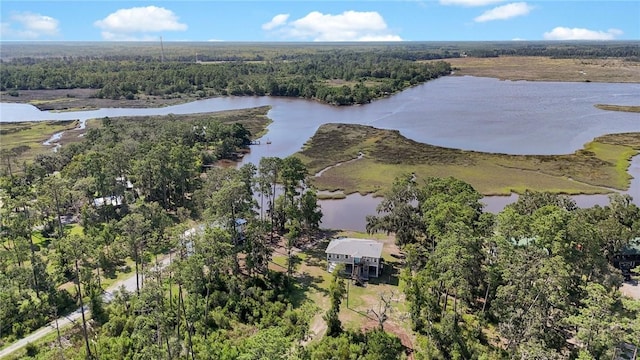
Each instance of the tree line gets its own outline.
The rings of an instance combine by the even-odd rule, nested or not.
[[[640,241],[640,210],[628,195],[611,195],[609,206],[578,209],[570,197],[548,193],[526,192],[496,216],[482,211],[481,195],[468,184],[453,178],[430,178],[419,184],[412,176],[398,178],[378,208],[380,215],[367,217],[368,232],[393,232],[406,254],[406,266],[402,275],[412,325],[422,341],[423,349],[416,359],[527,359],[531,358],[560,359],[569,358],[592,359],[611,358],[620,353],[622,344],[638,345],[640,303],[622,296],[618,290],[623,280],[620,270],[613,267],[615,258],[626,247]]]
[[[447,62],[423,63],[403,59],[395,53],[373,53],[342,51],[331,51],[325,53],[301,55],[293,60],[281,60],[250,62],[240,61],[216,63],[202,63],[158,60],[143,62],[127,60],[85,59],[33,59],[28,61],[16,59],[4,63],[0,72],[0,90],[14,93],[23,90],[68,89],[84,88],[96,90],[96,97],[114,99],[133,99],[140,96],[173,96],[184,94],[200,97],[227,95],[242,95],[302,97],[339,105],[363,104],[375,99],[450,73],[451,69]],[[348,83],[337,86],[331,83],[336,79]]]
[[[457,41],[409,42],[311,43],[254,43],[256,44],[197,42],[165,42],[161,48],[159,42],[53,42],[35,44],[20,42],[3,43],[0,59],[3,63],[15,61],[25,64],[34,64],[43,59],[54,58],[66,61],[77,60],[95,60],[149,62],[160,60],[183,62],[194,62],[293,61],[331,52],[354,53],[366,53],[412,61],[454,58],[464,55],[473,56],[484,56],[497,53],[517,56],[586,57],[638,57],[638,41],[593,41]]]

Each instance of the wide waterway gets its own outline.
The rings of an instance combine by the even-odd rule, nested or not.
[[[141,109],[108,108],[91,111],[65,112],[43,112],[30,105],[0,103],[0,122],[47,120],[84,120],[93,118],[146,115],[187,114],[247,108],[269,105],[273,108],[267,114],[273,121],[262,141],[271,140],[269,145],[254,146],[244,162],[258,162],[262,156],[287,156],[299,150],[323,123],[364,124],[386,129],[395,129],[408,138],[429,144],[470,150],[516,154],[557,154],[572,153],[597,136],[612,133],[640,131],[640,114],[595,109],[594,104],[637,105],[640,98],[640,84],[600,83],[575,83],[504,81],[488,78],[448,76],[438,79],[366,105],[347,107],[335,107],[301,99],[266,97],[230,97],[207,99],[169,107]],[[323,201],[322,205],[325,215],[324,226],[333,228],[364,229],[364,215],[372,213],[379,200],[369,197],[353,200],[361,195],[353,195],[344,200]],[[516,200],[513,196],[496,198],[496,204],[488,204],[488,209],[494,211],[507,203]],[[640,195],[632,190],[631,194],[637,202]],[[640,174],[631,172],[638,180]]]

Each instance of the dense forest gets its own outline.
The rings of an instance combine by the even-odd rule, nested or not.
[[[300,97],[338,105],[365,104],[375,99],[450,73],[451,66],[443,61],[426,61],[467,56],[482,57],[509,56],[540,56],[570,58],[613,57],[637,60],[640,56],[637,44],[629,42],[560,43],[528,42],[523,44],[487,43],[422,43],[362,45],[348,44],[340,46],[332,45],[297,46],[291,45],[247,45],[239,46],[192,43],[169,43],[160,48],[160,44],[138,43],[76,44],[63,42],[56,47],[24,44],[2,44],[2,67],[0,71],[0,90],[15,96],[22,90],[65,89],[95,89],[97,98],[120,99],[134,99],[144,96],[181,96],[208,97],[224,95],[262,95]],[[40,51],[34,54],[31,46]]]
[[[321,43],[288,43],[276,42],[272,43],[194,42],[102,42],[2,42],[1,47],[0,60],[7,62],[17,59],[29,59],[33,60],[50,58],[69,59],[84,59],[125,60],[141,62],[159,60],[183,62],[242,61],[293,61],[324,53],[340,52],[361,53],[376,53],[383,57],[392,57],[404,60],[425,60],[453,58],[465,55],[471,56],[502,55],[562,57],[580,58],[589,57],[613,57],[632,58],[640,56],[637,41],[485,41],[466,41],[400,42],[383,43],[369,42]]]
[[[227,124],[215,120],[175,121],[170,117],[163,120],[102,119],[100,127],[90,130],[83,141],[63,148],[58,152],[39,157],[20,172],[5,174],[2,178],[2,248],[0,252],[0,316],[0,337],[3,343],[19,338],[78,306],[91,308],[92,320],[83,319],[82,335],[87,342],[89,332],[99,337],[101,358],[128,358],[134,354],[153,357],[165,351],[169,356],[182,357],[188,340],[188,354],[214,354],[212,346],[227,357],[261,350],[265,338],[275,336],[283,343],[304,336],[309,312],[291,303],[291,272],[280,273],[267,270],[273,237],[286,232],[288,249],[318,228],[321,217],[314,192],[303,185],[307,170],[297,158],[264,158],[258,167],[250,164],[238,169],[205,166],[247,146],[252,134],[239,122]],[[103,302],[104,282],[116,277],[123,267],[135,267],[136,294],[117,293],[107,307]],[[235,336],[226,332],[241,324],[244,329],[265,329],[245,344],[238,345]],[[171,249],[175,249],[177,259],[166,269],[158,266],[158,258]],[[271,205],[268,215],[262,206],[258,211],[254,190]],[[198,231],[186,237],[187,224],[197,224]],[[240,218],[247,222],[241,232],[235,224]],[[210,341],[227,336],[229,342]],[[91,357],[89,347],[80,357]],[[45,359],[56,355],[52,353],[40,355]]]
[[[240,61],[205,63],[154,60],[146,61],[91,59],[15,59],[4,63],[0,72],[0,90],[16,95],[21,90],[66,89],[84,88],[97,90],[95,97],[114,99],[133,99],[140,95],[149,96],[172,96],[186,94],[198,97],[207,97],[223,95],[259,95],[301,97],[338,105],[364,104],[372,100],[449,73],[452,69],[446,62],[422,63],[402,59],[392,53],[366,53],[335,50],[331,52],[301,56],[293,60],[262,61],[252,62]]]
[[[482,196],[469,185],[454,178],[431,178],[421,184],[409,176],[398,179],[379,207],[383,215],[367,217],[367,227],[369,232],[384,231],[394,232],[408,255],[403,275],[413,330],[424,336],[423,350],[417,359],[476,359],[499,358],[522,359],[556,359],[571,358],[588,359],[619,358],[622,344],[638,344],[640,333],[640,303],[620,296],[618,289],[623,279],[619,270],[611,266],[623,249],[640,240],[640,210],[627,195],[612,195],[608,206],[579,209],[570,197],[545,193],[527,192],[497,215],[483,212],[480,200]],[[498,333],[499,344],[487,342],[491,335]]]
[[[63,330],[45,346],[29,345],[23,355],[32,358],[175,359],[389,359],[411,357],[418,359],[505,359],[509,358],[584,359],[613,358],[640,337],[639,302],[620,296],[622,273],[612,266],[621,250],[633,245],[640,235],[640,210],[628,196],[614,195],[609,206],[578,209],[569,197],[544,193],[524,193],[517,202],[496,215],[484,212],[480,194],[468,184],[453,178],[416,179],[410,175],[398,179],[379,207],[380,215],[367,218],[368,233],[391,232],[404,255],[399,287],[416,343],[409,354],[397,336],[384,331],[390,302],[378,313],[379,328],[367,331],[343,327],[341,318],[347,281],[334,272],[323,291],[327,304],[311,301],[306,295],[311,285],[295,270],[300,258],[293,252],[316,235],[322,216],[315,191],[308,186],[306,168],[298,158],[263,158],[258,165],[247,164],[237,169],[203,166],[244,148],[252,135],[241,123],[224,123],[211,119],[186,122],[174,121],[167,119],[104,119],[79,142],[37,160],[20,172],[2,176],[2,247],[0,251],[0,337],[7,345],[77,306],[90,309],[91,314],[69,330]],[[134,291],[115,291],[106,302],[103,289],[126,268],[133,268],[137,279]],[[306,345],[312,316],[320,312],[327,327],[327,335]],[[274,270],[275,248],[284,248],[282,266]]]

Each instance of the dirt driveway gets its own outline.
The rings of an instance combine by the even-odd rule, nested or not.
[[[623,284],[620,289],[620,292],[624,295],[632,298],[638,300],[640,300],[640,283],[639,281],[634,279],[635,280],[625,281]]]

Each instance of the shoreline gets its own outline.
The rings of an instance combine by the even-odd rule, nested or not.
[[[463,150],[436,146],[412,141],[396,132],[363,125],[324,124],[307,143],[304,149],[296,153],[307,165],[311,174],[322,175],[311,178],[313,183],[325,199],[337,197],[341,198],[354,194],[380,196],[390,187],[395,177],[411,172],[418,179],[453,176],[469,183],[485,196],[509,196],[523,193],[527,190],[544,191],[568,195],[596,195],[628,190],[632,180],[628,171],[634,157],[640,155],[640,132],[603,135],[594,139],[572,154],[552,155],[511,155]],[[354,148],[364,155],[354,161]],[[332,152],[326,152],[330,143]],[[351,142],[355,137],[360,141]]]

